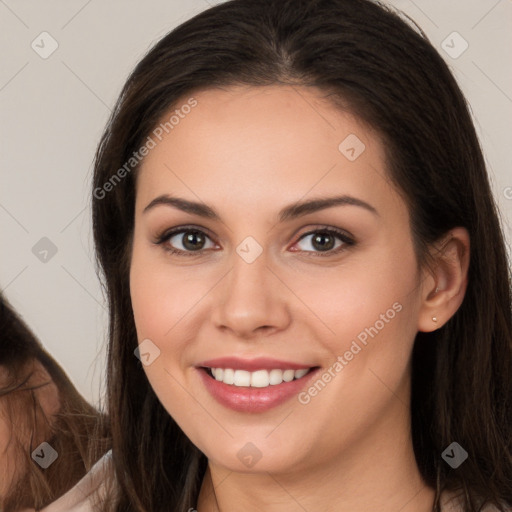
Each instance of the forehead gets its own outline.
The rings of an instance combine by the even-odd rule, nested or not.
[[[221,202],[228,194],[231,202],[239,201],[239,206],[258,208],[263,200],[278,204],[297,200],[311,192],[328,195],[334,187],[342,193],[357,194],[364,200],[369,199],[371,190],[381,193],[391,192],[386,175],[384,148],[377,133],[348,112],[337,109],[315,88],[288,86],[272,86],[258,87],[239,86],[223,89],[211,89],[198,92],[189,97],[183,97],[162,118],[160,126],[150,134],[155,144],[143,161],[138,179],[137,194],[139,203],[148,202],[157,194],[167,192],[189,197],[207,197]],[[194,108],[184,107],[195,103]],[[139,211],[145,205],[138,204]]]

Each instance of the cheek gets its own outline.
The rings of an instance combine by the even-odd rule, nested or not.
[[[384,387],[382,381],[391,388],[398,388],[407,377],[408,365],[417,329],[417,319],[420,299],[416,258],[412,247],[404,244],[398,259],[396,249],[390,246],[375,254],[375,258],[364,259],[350,266],[350,272],[341,270],[338,278],[324,281],[322,286],[309,287],[309,296],[313,309],[318,313],[331,332],[318,337],[331,356],[326,366],[330,367],[338,360],[335,383],[331,389],[337,393],[339,398],[331,397],[354,405],[363,402],[369,405],[377,397],[384,398],[380,392]]]
[[[351,266],[350,272],[339,272],[339,279],[324,280],[323,285],[308,287],[311,307],[321,316],[323,323],[329,327],[330,332],[323,327],[317,330],[317,342],[321,343],[330,355],[319,378],[299,396],[299,402],[304,405],[304,410],[317,419],[316,423],[310,425],[311,437],[316,439],[323,436],[331,440],[331,447],[337,443],[334,439],[342,432],[350,439],[355,439],[385,414],[386,409],[408,402],[406,394],[410,356],[416,332],[419,301],[415,254],[411,251],[403,250],[400,258],[393,257],[391,249],[388,254],[382,252],[374,262],[366,260],[364,264]],[[328,453],[329,447],[327,442],[323,447]]]
[[[403,249],[398,258],[392,247],[386,247],[370,257],[357,259],[353,258],[350,262],[335,269],[317,271],[316,280],[308,278],[307,282],[295,281],[295,289],[299,295],[307,299],[307,302],[330,329],[332,336],[322,337],[332,340],[333,348],[342,348],[346,340],[352,340],[360,333],[376,325],[378,331],[393,330],[397,332],[403,329],[409,330],[416,324],[411,321],[418,306],[419,291],[416,261],[412,248]],[[360,337],[364,342],[364,334]]]
[[[149,255],[143,250],[134,249],[130,274],[130,293],[139,342],[146,338],[163,341],[172,337],[173,332],[180,320],[190,311],[192,307],[208,289],[204,281],[195,276],[193,271],[173,268],[160,260],[155,262],[154,255]]]
[[[168,383],[173,382],[171,375],[179,375],[189,364],[189,348],[197,335],[197,331],[203,324],[207,316],[199,319],[198,315],[203,313],[200,302],[212,287],[212,274],[191,266],[178,267],[169,264],[161,253],[144,247],[144,245],[135,243],[130,272],[130,291],[138,342],[149,339],[159,348],[158,357],[151,365],[143,366],[152,386],[158,394],[160,387],[169,391],[165,394],[171,394]]]
[[[190,429],[188,415],[191,409],[190,396],[184,389],[182,370],[187,365],[183,361],[186,356],[189,340],[194,338],[194,334],[191,330],[191,325],[187,316],[192,306],[201,297],[198,293],[195,279],[186,276],[179,270],[173,269],[159,261],[150,261],[155,256],[138,249],[135,243],[130,272],[130,289],[132,306],[137,334],[139,344],[148,338],[158,347],[157,356],[151,364],[142,366],[151,387],[166,410],[184,430]]]

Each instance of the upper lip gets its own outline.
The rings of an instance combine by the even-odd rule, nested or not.
[[[197,365],[198,367],[239,369],[249,371],[280,369],[286,370],[291,369],[295,370],[312,368],[314,365],[293,362],[264,357],[249,359],[244,359],[237,357],[222,357],[201,362]]]

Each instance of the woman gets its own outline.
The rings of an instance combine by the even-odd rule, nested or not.
[[[0,295],[0,414],[0,510],[7,512],[40,509],[57,499],[74,486],[108,448],[106,419],[81,397],[65,373],[56,362],[43,348],[35,336],[4,296]]]
[[[96,250],[110,301],[108,399],[113,431],[113,496],[105,510],[140,511],[320,510],[401,512],[506,510],[512,501],[511,432],[511,308],[510,275],[503,238],[481,150],[464,97],[444,61],[424,35],[387,8],[367,0],[232,0],[208,9],[171,31],[139,62],[123,89],[96,154],[93,191],[93,222]]]

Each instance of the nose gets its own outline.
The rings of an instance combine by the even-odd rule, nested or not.
[[[290,322],[290,310],[288,302],[292,294],[278,277],[278,272],[270,267],[264,250],[261,255],[250,264],[236,253],[233,256],[233,266],[221,282],[217,285],[212,320],[217,329],[230,332],[235,337],[245,339],[252,339],[259,336],[268,335],[287,328]]]

